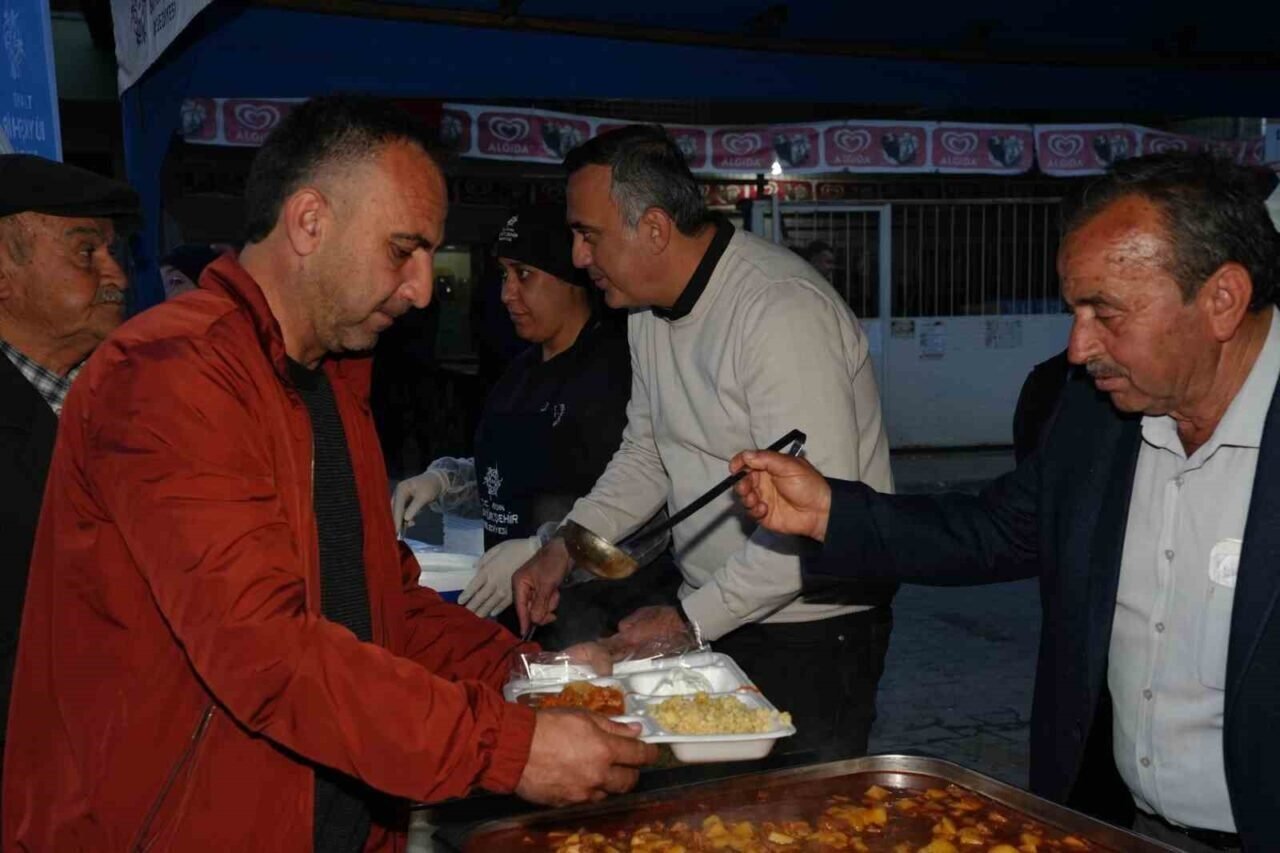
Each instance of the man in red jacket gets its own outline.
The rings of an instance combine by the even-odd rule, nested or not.
[[[508,632],[416,586],[417,562],[394,538],[383,465],[368,406],[369,348],[398,315],[430,300],[433,256],[442,239],[446,208],[444,181],[412,124],[392,108],[362,99],[328,98],[297,107],[258,153],[246,187],[248,243],[238,261],[225,256],[209,267],[197,289],[127,322],[88,362],[65,407],[35,547],[7,738],[2,838],[4,850],[193,850],[352,851],[401,847],[405,800],[442,800],[482,788],[555,804],[595,799],[632,787],[638,766],[657,757],[632,728],[584,713],[534,712],[502,701],[498,689],[520,644]]]

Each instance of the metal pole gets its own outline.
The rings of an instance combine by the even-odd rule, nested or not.
[[[879,301],[878,321],[880,333],[880,355],[877,366],[877,383],[879,388],[886,433],[888,435],[889,421],[888,401],[889,373],[888,369],[892,310],[892,209],[890,205],[882,205],[879,212],[879,242],[878,277]]]
[[[771,195],[771,211],[773,223],[772,234],[773,242],[780,245],[782,242],[782,226],[780,210],[779,192],[775,185],[775,190]]]

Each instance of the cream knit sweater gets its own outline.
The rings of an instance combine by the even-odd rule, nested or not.
[[[670,512],[677,511],[728,474],[728,461],[740,450],[768,445],[794,427],[808,435],[804,455],[827,476],[862,481],[882,492],[892,491],[889,451],[867,340],[851,310],[813,268],[789,250],[740,231],[734,234],[691,313],[671,322],[647,310],[631,314],[628,332],[633,364],[633,387],[622,444],[589,494],[575,503],[569,517],[613,542],[633,530],[665,504]],[[746,623],[811,621],[863,609],[855,606],[807,603],[800,599],[799,541],[758,528],[743,511],[731,491],[673,530],[673,549],[684,578],[680,593],[685,611],[711,641]]]

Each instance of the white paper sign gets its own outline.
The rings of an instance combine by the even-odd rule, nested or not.
[[[919,335],[920,359],[940,359],[944,357],[946,350],[946,324],[941,321],[934,321],[924,325],[921,329]]]

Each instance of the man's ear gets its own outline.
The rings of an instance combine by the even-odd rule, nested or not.
[[[654,255],[662,254],[669,244],[673,234],[674,222],[666,212],[656,207],[650,207],[642,215],[637,225],[637,233]]]
[[[34,237],[18,216],[5,217],[0,223],[0,299],[11,299],[15,292],[17,276],[17,267],[27,265],[31,260],[31,241]]]
[[[288,197],[282,205],[279,224],[295,253],[301,256],[307,256],[316,251],[328,222],[330,207],[327,199],[318,189],[311,187],[303,187]]]
[[[1212,274],[1202,286],[1201,293],[1204,297],[1209,319],[1215,338],[1222,343],[1234,337],[1248,312],[1248,307],[1253,295],[1253,283],[1248,270],[1236,262],[1227,262]]]

